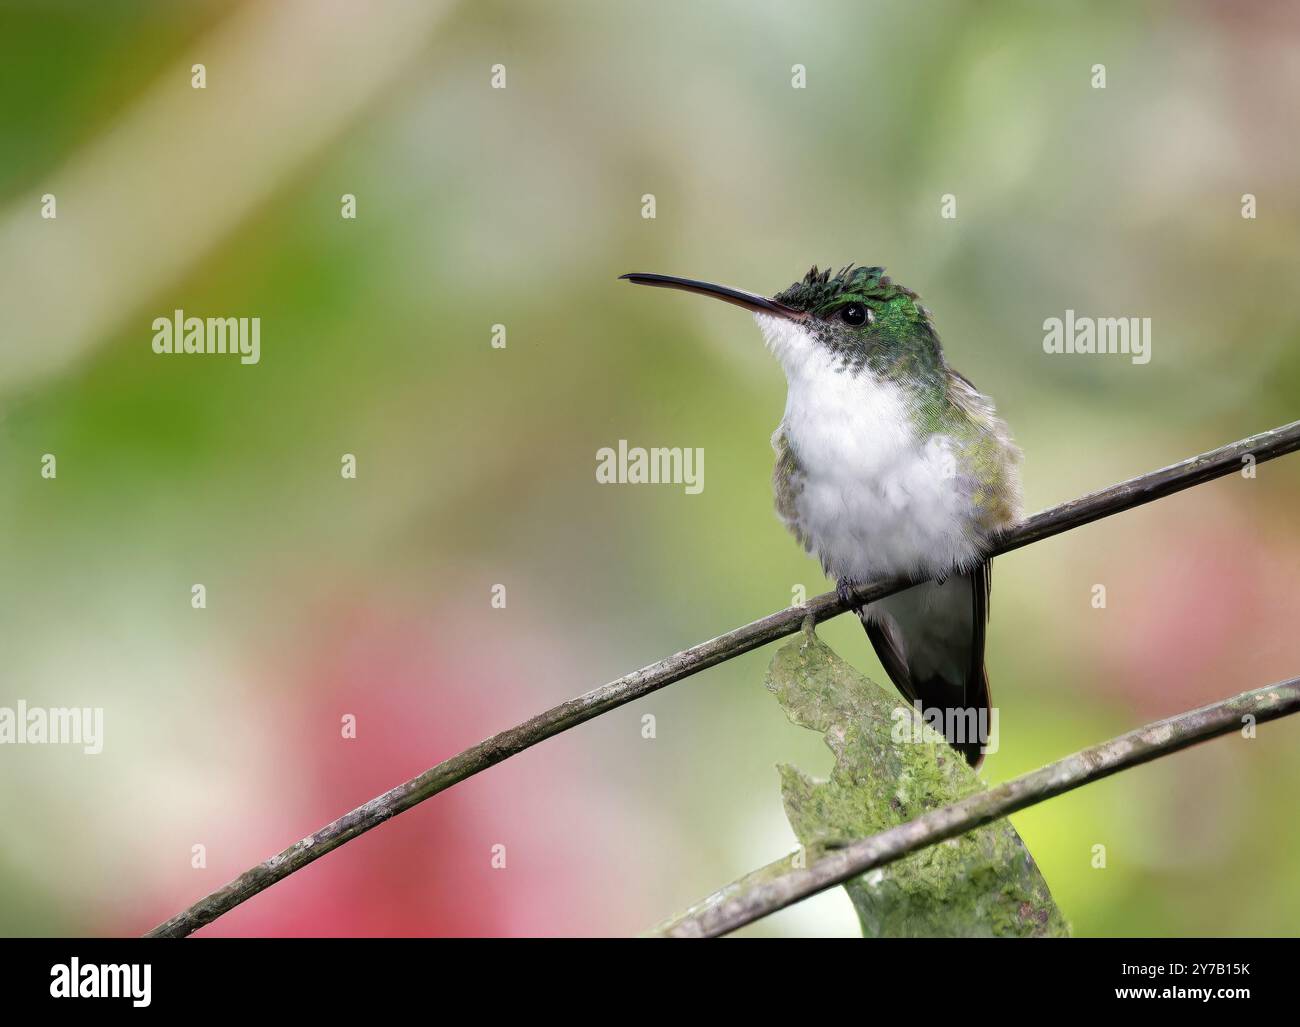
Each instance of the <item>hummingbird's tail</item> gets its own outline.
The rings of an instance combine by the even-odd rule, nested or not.
[[[984,654],[991,582],[991,563],[987,560],[969,573],[918,585],[867,606],[860,614],[868,635],[887,674],[902,694],[913,703],[920,702],[925,720],[935,726],[932,711],[939,711],[945,736],[973,768],[980,765],[994,725]]]

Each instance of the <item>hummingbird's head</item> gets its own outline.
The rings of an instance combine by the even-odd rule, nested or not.
[[[652,274],[630,274],[621,276],[636,283],[683,290],[717,298],[753,311],[767,343],[790,376],[828,367],[856,374],[865,366],[878,374],[898,373],[917,374],[942,365],[939,343],[928,314],[915,293],[893,282],[881,267],[848,265],[835,273],[814,267],[802,278],[772,298],[699,281]]]
[[[923,349],[938,351],[938,342],[929,320],[929,315],[913,291],[894,283],[880,266],[855,266],[850,264],[833,273],[813,266],[803,278],[775,296],[774,301],[803,315],[794,323],[801,330],[793,334],[785,325],[759,320],[770,346],[784,360],[800,357],[808,343],[833,356],[842,365],[856,370],[867,364],[882,367],[893,363],[905,353]],[[807,343],[799,336],[808,336]]]

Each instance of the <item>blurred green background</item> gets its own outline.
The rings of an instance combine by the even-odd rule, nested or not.
[[[1014,3],[6,3],[0,9],[0,705],[103,706],[105,752],[54,746],[0,746],[0,933],[140,932],[386,787],[562,699],[828,586],[772,513],[769,436],[783,412],[784,382],[749,318],[732,308],[618,283],[628,270],[686,274],[772,294],[816,264],[881,263],[932,307],[951,362],[995,398],[1022,446],[1030,511],[1298,417],[1300,16],[1293,5]],[[204,934],[625,934],[641,930],[790,847],[774,763],[830,768],[819,738],[787,723],[761,681],[770,651],[757,651],[556,738],[385,825],[244,905]],[[1003,744],[982,771],[994,783],[1149,720],[1300,673],[1296,605],[1300,464],[1293,456],[998,559],[988,658]],[[1092,785],[1012,818],[1079,935],[1295,934],[1300,921],[1299,723],[1280,722]],[[262,361],[153,355],[151,321],[178,308],[199,316],[260,316]],[[1152,360],[1043,354],[1042,321],[1065,312],[1152,318]],[[705,490],[597,485],[595,451],[618,443],[705,449]],[[849,901],[838,889],[747,929],[750,934],[856,934]],[[859,625],[844,617],[821,632],[852,663],[883,677]],[[340,478],[341,454],[357,454],[358,479]],[[58,479],[41,479],[41,454],[57,455]],[[191,609],[192,584],[207,586],[207,610]],[[342,194],[357,196],[357,219],[340,218]],[[44,194],[57,196],[57,220],[40,218]],[[357,739],[339,737],[343,715],[357,716]],[[1241,217],[1242,194],[1257,196],[1258,218]]]

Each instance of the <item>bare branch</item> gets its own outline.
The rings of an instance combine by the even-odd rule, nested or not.
[[[151,937],[184,937],[334,849],[451,786],[546,739],[692,675],[796,632],[806,617],[821,622],[907,587],[912,581],[897,579],[863,586],[849,602],[831,591],[682,651],[554,707],[513,728],[501,732],[362,805],[251,869],[149,932]],[[1297,421],[1129,480],[1034,515],[998,538],[989,555],[998,555],[1241,469],[1245,457],[1260,463],[1300,449],[1300,425]]]
[[[1240,729],[1248,716],[1258,723],[1300,712],[1300,678],[1295,678],[1150,724],[987,790],[845,847],[826,851],[803,869],[791,869],[789,856],[782,861],[786,872],[774,874],[775,863],[714,894],[682,916],[657,928],[654,933],[674,937],[712,937],[722,935],[810,896],[927,847],[962,834],[1050,798],[1131,767],[1168,755],[1197,743]]]

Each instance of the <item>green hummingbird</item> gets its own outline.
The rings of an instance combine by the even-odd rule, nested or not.
[[[777,513],[805,550],[816,555],[842,596],[874,580],[906,576],[919,583],[857,610],[888,677],[932,725],[937,710],[951,742],[973,767],[981,762],[993,718],[984,655],[990,593],[990,546],[995,533],[1021,519],[1020,453],[990,400],[947,364],[932,319],[915,292],[894,283],[880,266],[846,266],[834,274],[813,267],[803,278],[772,298],[692,279],[637,273],[621,276],[633,283],[689,291],[752,310],[766,343],[783,368],[789,386],[784,415],[771,440],[776,454],[774,485]]]

